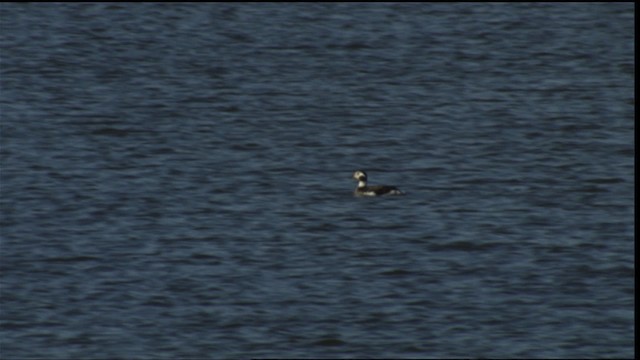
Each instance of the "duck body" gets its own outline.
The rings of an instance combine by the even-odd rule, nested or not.
[[[367,185],[367,174],[363,171],[359,170],[353,173],[353,178],[358,180],[358,185],[354,192],[354,196],[371,196],[394,195],[403,195],[404,193],[395,186],[381,185]]]

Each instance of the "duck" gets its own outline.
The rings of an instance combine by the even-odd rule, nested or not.
[[[358,170],[354,172],[352,177],[358,181],[358,185],[354,192],[354,196],[370,196],[393,195],[404,195],[404,193],[395,186],[381,185],[375,185],[367,186],[367,173],[361,170]]]

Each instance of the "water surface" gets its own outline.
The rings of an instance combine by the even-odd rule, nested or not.
[[[5,359],[431,358],[630,358],[634,356],[634,5],[629,3],[509,4],[123,4],[0,4],[0,290],[0,355]],[[372,184],[396,185],[408,194],[401,197],[353,198],[353,170],[366,169]]]

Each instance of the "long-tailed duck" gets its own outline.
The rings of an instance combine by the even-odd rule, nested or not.
[[[367,184],[367,174],[363,171],[359,170],[354,172],[353,177],[354,179],[358,180],[358,185],[354,192],[354,195],[359,196],[368,196],[391,195],[403,195],[404,193],[394,186],[379,185],[369,186]]]

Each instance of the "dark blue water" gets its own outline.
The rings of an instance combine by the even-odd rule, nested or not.
[[[0,358],[5,359],[160,359],[285,358],[632,358],[634,354],[634,7],[633,3],[419,4],[5,4],[0,4]],[[388,198],[354,198],[352,171],[366,169],[371,183],[396,185],[408,195]]]

